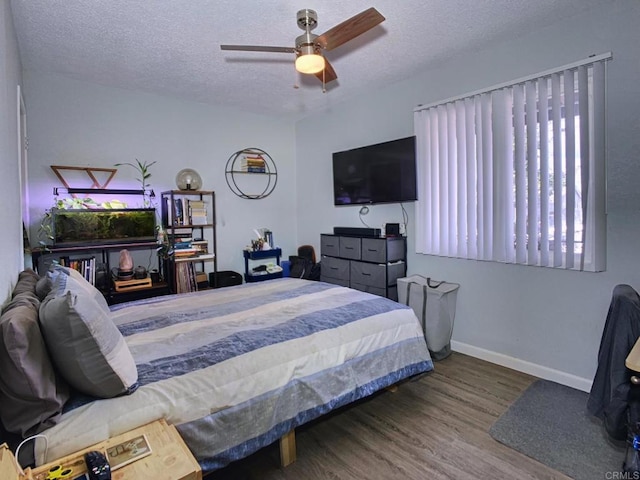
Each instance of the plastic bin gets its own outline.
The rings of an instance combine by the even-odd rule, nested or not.
[[[411,306],[422,325],[426,341],[433,360],[441,360],[449,356],[451,352],[450,342],[452,335],[455,315],[457,294],[460,285],[456,283],[450,283],[443,281],[438,281],[419,275],[408,276],[397,280],[399,303]]]
[[[237,272],[233,271],[219,271],[214,274],[214,272],[209,273],[209,283],[210,287],[214,288],[218,288],[239,285],[241,285],[243,280],[241,274]]]

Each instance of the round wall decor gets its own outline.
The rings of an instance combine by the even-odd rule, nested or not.
[[[271,194],[275,188],[277,181],[277,171],[275,163],[269,154],[261,149],[252,147],[240,150],[231,155],[228,160],[225,169],[225,176],[227,184],[234,194],[242,198],[249,199],[259,199],[264,198]]]

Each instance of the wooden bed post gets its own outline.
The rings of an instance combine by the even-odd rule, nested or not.
[[[296,458],[295,430],[291,430],[280,438],[280,453],[281,467],[285,467],[295,462]]]

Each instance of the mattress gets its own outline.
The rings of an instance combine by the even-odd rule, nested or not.
[[[433,366],[419,322],[410,308],[382,297],[322,282],[285,278],[221,289],[153,298],[114,306],[110,315],[124,336],[138,368],[139,388],[131,395],[99,400],[76,394],[67,405],[59,423],[43,433],[48,439],[46,459],[42,440],[36,440],[36,457],[41,464],[163,417],[175,426],[205,471],[212,471],[253,453],[300,425],[408,377],[432,370]]]

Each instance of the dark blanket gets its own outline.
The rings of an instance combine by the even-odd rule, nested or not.
[[[625,365],[625,360],[640,335],[640,297],[633,287],[627,285],[617,285],[614,289],[599,349],[597,370],[588,400],[587,406],[588,412],[602,419],[606,430],[611,437],[618,440],[625,440],[627,436],[627,416],[631,399],[631,391],[632,387],[630,380],[632,373]]]

